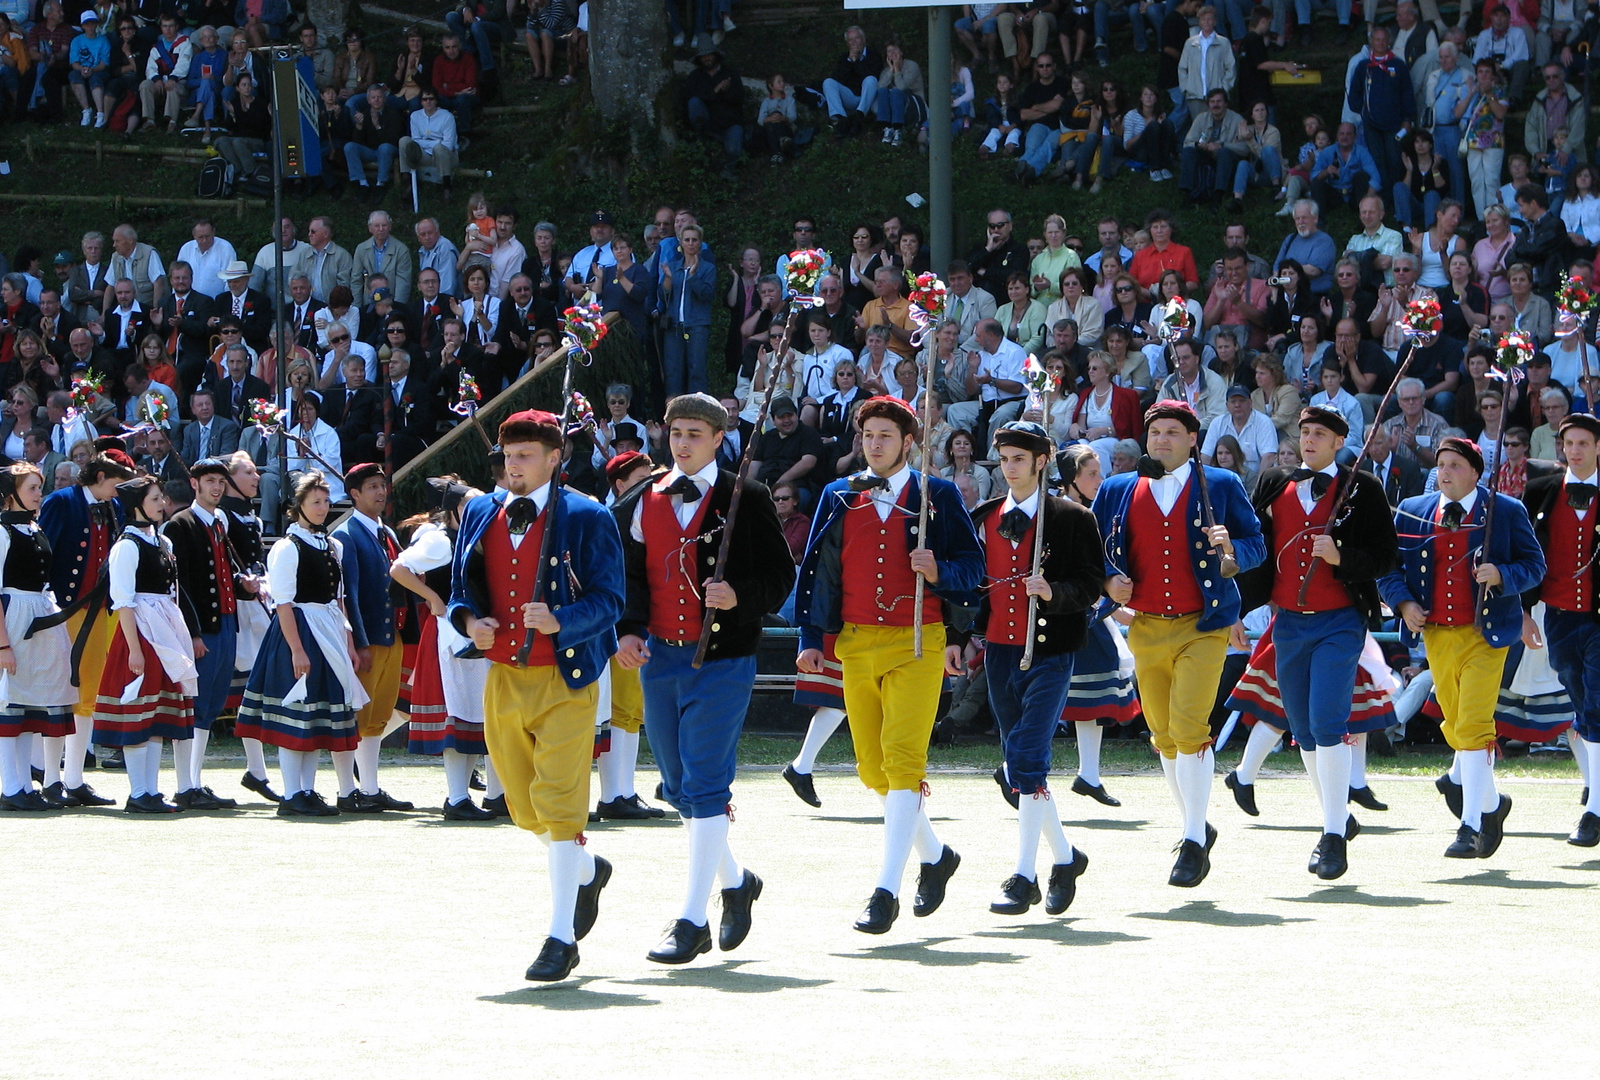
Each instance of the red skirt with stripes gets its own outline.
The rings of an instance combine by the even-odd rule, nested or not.
[[[137,677],[129,667],[129,653],[125,636],[119,631],[113,636],[111,649],[103,670],[95,705],[93,742],[109,746],[137,746],[152,738],[193,739],[193,700],[183,692],[181,686],[168,678],[151,645],[140,635],[141,650],[146,661],[143,679],[137,698],[125,703],[121,700],[125,689]]]
[[[1242,720],[1249,726],[1262,719],[1274,728],[1287,730],[1287,721],[1276,676],[1276,658],[1269,625],[1258,641],[1244,673],[1228,699],[1227,708],[1240,711]],[[1358,667],[1347,728],[1352,735],[1383,729],[1397,722],[1392,692],[1374,683],[1365,668]]]
[[[836,635],[824,635],[824,671],[820,674],[797,673],[793,697],[794,703],[815,708],[830,707],[840,709],[845,708],[842,686],[842,667],[835,653]]]

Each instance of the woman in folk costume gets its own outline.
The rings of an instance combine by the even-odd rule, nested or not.
[[[15,464],[0,471],[0,601],[5,609],[0,631],[0,751],[0,809],[22,811],[50,810],[63,805],[78,805],[72,789],[66,789],[58,776],[46,775],[47,786],[42,793],[33,790],[29,764],[33,739],[42,738],[47,771],[59,768],[66,736],[74,730],[74,709],[79,692],[71,683],[71,642],[64,624],[29,635],[34,619],[59,612],[48,586],[52,564],[52,548],[35,521],[44,493],[41,471],[32,464]]]
[[[482,493],[456,481],[454,477],[433,477],[428,480],[428,498],[438,506],[431,518],[414,529],[409,544],[391,567],[391,578],[423,600],[418,643],[409,692],[410,709],[409,746],[411,754],[442,755],[448,790],[442,813],[446,820],[479,821],[505,816],[503,787],[490,761],[487,768],[485,806],[479,808],[470,799],[470,778],[477,759],[487,753],[483,734],[485,685],[491,661],[486,658],[462,659],[457,655],[471,643],[442,618],[448,605],[453,547],[459,524],[459,511],[464,502]]]
[[[94,742],[123,748],[131,794],[124,808],[127,813],[168,814],[180,811],[160,794],[158,778],[163,739],[188,740],[194,736],[192,700],[198,688],[191,636],[178,604],[177,567],[170,544],[157,530],[169,514],[170,504],[157,478],[145,476],[121,482],[116,489],[126,523],[121,537],[111,548],[108,561],[110,603],[117,628],[100,680],[94,718]]]
[[[275,543],[267,559],[267,584],[276,609],[247,684],[235,733],[277,746],[285,791],[277,810],[280,817],[339,815],[314,789],[319,752],[326,749],[352,763],[357,742],[356,712],[368,699],[355,674],[355,652],[343,606],[340,544],[325,531],[331,503],[329,485],[314,470],[298,477],[285,512],[291,523],[287,535]]]
[[[263,537],[264,527],[252,504],[260,489],[260,474],[248,451],[237,451],[228,458],[228,491],[220,505],[226,516],[228,542],[239,560],[241,572],[256,576],[260,590],[256,599],[238,605],[234,679],[225,708],[237,714],[248,678],[271,620],[272,600],[265,587],[266,553]],[[240,785],[275,804],[283,800],[269,785],[262,742],[257,738],[241,738],[247,766]]]

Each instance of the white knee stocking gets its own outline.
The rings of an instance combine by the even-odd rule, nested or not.
[[[186,792],[198,786],[194,780],[193,757],[194,739],[180,740],[171,740],[176,778],[175,783],[177,792]]]
[[[469,798],[469,787],[474,758],[448,748],[443,751],[444,770],[447,786],[447,799],[450,803],[455,804]]]
[[[1206,818],[1214,770],[1212,752],[1207,748],[1196,754],[1178,754],[1175,770],[1182,798],[1184,813],[1184,839],[1203,844],[1206,839]]]
[[[339,797],[344,798],[354,793],[356,789],[355,772],[356,751],[352,750],[332,752],[333,764],[336,771]]]
[[[1178,783],[1176,763],[1176,758],[1169,759],[1164,755],[1158,755],[1171,794],[1175,802],[1181,811],[1184,805],[1183,795]]]
[[[62,770],[65,738],[46,738],[33,734],[32,740],[43,745],[43,783],[47,788],[62,779]],[[27,779],[31,785],[31,772]]]
[[[278,761],[282,778],[283,789],[282,796],[287,799],[306,789],[302,775],[303,759],[306,755],[302,752],[283,748],[278,748]]]
[[[1038,846],[1043,832],[1045,816],[1053,812],[1053,803],[1042,793],[1036,792],[1030,795],[1021,795],[1018,810],[1018,829],[1019,847],[1016,873],[1033,882],[1037,877],[1036,863]]]
[[[1048,808],[1043,819],[1043,835],[1052,852],[1052,862],[1057,865],[1069,863],[1073,858],[1073,848],[1066,836],[1059,815],[1059,809],[1051,797],[1048,801]]]
[[[263,746],[260,740],[252,738],[241,738],[241,743],[245,754],[247,765],[247,773],[258,780],[267,780],[267,773]]]
[[[709,817],[688,819],[689,839],[688,877],[684,904],[679,917],[699,926],[706,926],[709,897],[726,849],[729,822],[726,813]]]
[[[0,794],[9,796],[21,793],[26,786],[18,774],[18,737],[0,737]]]
[[[1259,721],[1252,726],[1239,766],[1236,770],[1239,781],[1250,786],[1255,783],[1262,765],[1281,740],[1283,734],[1264,722]]]
[[[796,771],[803,774],[809,774],[813,771],[818,754],[843,721],[846,715],[844,710],[831,707],[820,707],[813,713],[799,753],[792,763]]]
[[[877,885],[898,897],[902,884],[904,872],[919,827],[921,796],[918,790],[895,789],[888,792],[884,800],[885,835],[883,860]]]
[[[1586,775],[1600,775],[1600,743],[1594,743],[1584,742],[1583,747],[1585,752],[1584,756],[1588,765]],[[1600,786],[1590,785],[1589,790],[1589,798],[1586,805],[1586,812],[1600,815]]]
[[[1570,751],[1583,779],[1584,786],[1591,788],[1591,793],[1594,786],[1591,782],[1590,752],[1589,748],[1593,745],[1584,740],[1574,729],[1569,728],[1566,734]]]
[[[126,746],[122,748],[126,772],[130,788],[130,795],[135,797],[151,793],[152,789],[147,786],[147,772],[145,766],[145,758],[153,743],[149,742],[133,746]]]
[[[380,790],[378,779],[378,767],[382,740],[381,736],[362,736],[355,752],[355,766],[358,772],[361,791],[368,795],[376,795]]]
[[[944,846],[934,830],[927,814],[926,801],[919,793],[919,805],[914,842],[919,861],[927,863],[934,863],[940,859]]]
[[[199,788],[204,786],[202,774],[211,731],[197,727],[194,732],[193,743],[189,760],[190,777],[193,787]]]
[[[31,769],[38,769],[43,770],[45,766],[45,756],[43,739],[30,732],[26,732],[19,736],[19,751],[22,755],[21,760]],[[31,774],[29,778],[31,784]]]
[[[1350,753],[1350,788],[1365,788],[1367,784],[1367,765],[1368,733],[1361,733],[1352,737],[1348,742]]]
[[[502,797],[505,791],[504,786],[496,771],[492,760],[488,755],[484,755],[483,759],[485,775],[485,797],[490,799]]]
[[[1459,786],[1463,783],[1461,759],[1462,759],[1462,751],[1456,751],[1448,774],[1451,781]]]
[[[1345,834],[1348,817],[1347,809],[1351,768],[1351,747],[1342,742],[1332,746],[1319,746],[1316,751],[1316,770],[1320,783],[1324,833],[1341,836]]]
[[[1324,798],[1321,778],[1318,771],[1317,760],[1318,754],[1315,748],[1308,749],[1301,746],[1300,754],[1308,779],[1313,790],[1314,798],[1319,806],[1323,805]]]
[[[731,850],[731,843],[725,840],[722,847],[722,851],[718,867],[718,878],[720,887],[725,889],[739,886],[743,881],[744,871],[742,866]]]
[[[1074,723],[1079,758],[1077,774],[1089,784],[1096,786],[1100,786],[1100,761],[1103,736],[1103,730],[1097,721],[1078,721]]]
[[[1481,829],[1481,814],[1498,806],[1498,795],[1495,789],[1491,755],[1488,750],[1460,751],[1458,757],[1461,770],[1461,783],[1463,791],[1463,806],[1462,823],[1476,830]]]
[[[69,788],[82,787],[84,762],[92,736],[93,726],[92,717],[74,716],[74,731],[66,736],[64,758],[62,769],[62,783]]]
[[[613,779],[616,787],[616,797],[631,798],[637,795],[635,784],[635,776],[641,737],[639,732],[621,732],[622,742],[620,746],[613,741],[613,751],[618,755],[614,765],[615,771]]]
[[[599,756],[596,762],[599,782],[599,801],[603,803],[610,802],[619,795],[619,786],[617,778],[619,763],[624,752],[623,745],[626,733],[614,728],[610,732],[610,748]]]
[[[159,738],[152,738],[148,743],[147,755],[145,759],[145,774],[146,790],[151,793],[161,793],[161,787],[159,778],[162,755],[163,740]]]
[[[548,844],[547,860],[551,887],[552,905],[550,936],[569,944],[575,941],[574,916],[578,889],[581,885],[593,880],[594,867],[593,858],[575,840],[563,841],[550,841],[547,834],[541,834]]]

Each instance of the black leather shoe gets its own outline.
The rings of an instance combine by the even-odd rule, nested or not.
[[[108,758],[101,761],[98,767],[103,771],[125,771],[126,767],[124,755],[121,747],[115,747]]]
[[[1010,807],[1014,809],[1019,809],[1019,794],[1013,789],[1006,776],[1004,768],[1002,765],[995,770],[993,777],[1000,789],[1003,797]]]
[[[481,772],[475,768],[471,774],[469,781],[469,790],[483,791],[486,790],[486,785]]]
[[[280,800],[277,805],[276,816],[283,818],[306,816],[313,816],[313,812],[306,806],[305,792],[297,792],[286,798]]]
[[[1177,858],[1169,877],[1169,885],[1185,888],[1191,888],[1199,885],[1208,874],[1210,869],[1209,852],[1207,848],[1193,841],[1183,839],[1177,847]]]
[[[101,796],[86,782],[76,788],[64,788],[64,792],[72,801],[70,805],[80,807],[113,806],[115,800]]]
[[[1218,832],[1215,827],[1207,822],[1205,832],[1206,839],[1204,845],[1205,852],[1209,855],[1214,848],[1218,838]]]
[[[352,813],[368,813],[377,812],[377,808],[369,807],[364,801],[364,797],[358,789],[347,795],[337,796],[336,805],[338,811]]]
[[[900,910],[897,898],[887,890],[878,887],[869,899],[864,910],[854,923],[854,929],[867,934],[880,935],[889,931],[897,918]]]
[[[1334,880],[1344,875],[1348,868],[1346,838],[1335,834],[1323,834],[1318,846],[1320,859],[1314,872],[1320,880]]]
[[[798,797],[810,806],[820,808],[821,804],[814,787],[813,777],[811,773],[801,773],[795,769],[792,762],[784,766],[781,775]]]
[[[307,808],[314,816],[327,817],[340,816],[340,809],[330,804],[317,791],[307,791],[302,793]]]
[[[357,794],[368,807],[370,812],[397,811],[411,811],[415,809],[414,803],[396,799],[381,789],[376,794],[368,795],[358,790]]]
[[[547,937],[538,957],[525,973],[525,980],[536,982],[556,982],[565,979],[575,968],[579,961],[579,951],[576,943],[564,943],[553,937]]]
[[[34,783],[43,783],[45,776],[43,769],[30,766],[30,772],[31,778]]]
[[[1349,788],[1348,802],[1353,802],[1367,809],[1379,812],[1386,811],[1389,806],[1378,799],[1368,786]]]
[[[1567,842],[1574,846],[1593,848],[1600,844],[1600,816],[1585,811],[1575,829],[1569,836]]]
[[[35,802],[34,797],[37,793],[30,790],[20,790],[16,793],[11,795],[0,795],[0,810],[12,812],[34,812],[48,807],[42,807]]]
[[[482,804],[483,809],[491,813],[494,818],[510,817],[505,801],[505,796],[503,795],[491,798],[487,797],[483,799]]]
[[[578,887],[574,913],[575,940],[581,940],[589,933],[597,919],[599,906],[599,896],[610,880],[613,872],[612,864],[601,856],[594,856],[594,875],[589,883]]]
[[[174,798],[174,802],[181,807],[188,810],[203,811],[229,809],[237,808],[237,801],[219,797],[207,787],[202,786],[180,793]]]
[[[1479,832],[1462,823],[1458,828],[1456,838],[1447,848],[1444,854],[1447,858],[1467,859],[1478,857]]]
[[[1463,797],[1461,785],[1451,780],[1448,773],[1437,778],[1433,784],[1444,798],[1451,814],[1459,820],[1463,811]]]
[[[180,791],[175,794],[173,798],[173,804],[183,810],[193,809],[192,802],[197,789],[191,789],[184,791]]]
[[[258,778],[247,772],[241,777],[240,785],[247,790],[259,795],[270,802],[277,803],[283,802],[283,797],[273,791],[268,780]]]
[[[1580,799],[1580,805],[1587,805],[1589,797],[1590,789],[1587,785],[1583,787]]]
[[[447,800],[442,809],[442,815],[445,820],[477,822],[493,819],[494,815],[490,812],[481,809],[468,797],[456,803],[452,803]]]
[[[668,926],[661,942],[647,954],[647,959],[653,962],[669,965],[680,965],[687,964],[699,955],[710,951],[712,947],[709,925],[698,926],[686,919],[676,919]]]
[[[1071,791],[1076,794],[1089,797],[1101,804],[1110,807],[1121,807],[1121,802],[1107,793],[1103,785],[1090,784],[1081,776],[1076,776],[1071,786]]]
[[[1510,796],[1502,794],[1495,810],[1482,815],[1477,854],[1479,858],[1489,858],[1495,854],[1503,839],[1505,820],[1512,808],[1513,802]]]
[[[663,782],[658,781],[654,791],[654,799],[658,802],[665,802],[667,801],[664,795],[664,786]]]
[[[1014,874],[1005,880],[997,897],[990,904],[990,911],[997,914],[1014,915],[1026,914],[1032,906],[1041,902],[1042,895],[1037,883],[1019,874]]]
[[[1362,828],[1358,820],[1351,815],[1347,814],[1347,825],[1344,834],[1345,841],[1349,841],[1355,839],[1360,833]]]
[[[914,900],[913,913],[915,917],[925,917],[934,913],[944,901],[947,883],[959,867],[962,858],[950,846],[945,845],[937,862],[921,864],[916,895]]]
[[[649,808],[639,802],[619,796],[612,800],[598,803],[595,810],[601,820],[646,820],[653,817]]]
[[[1323,857],[1325,845],[1324,841],[1328,835],[1325,833],[1321,836],[1308,861],[1307,869],[1309,873],[1314,874],[1318,872]]]
[[[1074,901],[1078,878],[1085,872],[1089,863],[1087,855],[1080,849],[1074,848],[1072,860],[1067,864],[1057,864],[1052,867],[1045,896],[1045,909],[1047,914],[1058,915],[1066,911]]]
[[[1248,815],[1254,817],[1260,816],[1256,802],[1253,784],[1246,784],[1239,780],[1236,771],[1231,771],[1225,776],[1224,785],[1232,792],[1236,804]]]
[[[63,782],[58,781],[38,793],[51,809],[67,808],[75,805],[67,793]]]
[[[763,889],[763,880],[746,868],[741,883],[735,887],[721,890],[722,910],[718,939],[718,946],[721,951],[730,951],[738,947],[746,938],[751,928],[753,903],[760,897]]]
[[[638,809],[643,810],[651,819],[660,819],[665,817],[666,813],[665,809],[645,803],[639,795],[637,793],[623,798],[623,801],[630,803]]]
[[[163,815],[179,813],[181,808],[165,801],[162,795],[157,792],[138,796],[130,796],[124,807],[125,812],[131,814]]]

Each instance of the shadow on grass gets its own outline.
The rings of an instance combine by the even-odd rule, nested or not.
[[[1361,892],[1359,886],[1333,886],[1315,891],[1304,896],[1294,897],[1277,897],[1280,901],[1298,903],[1335,904],[1391,908],[1408,908],[1449,903],[1445,900],[1406,896],[1390,896]]]
[[[1537,832],[1507,831],[1504,835],[1509,838],[1521,838],[1565,841],[1570,834],[1563,832]]]
[[[1314,921],[1308,918],[1292,918],[1266,913],[1234,912],[1219,908],[1214,901],[1192,901],[1165,912],[1132,913],[1131,917],[1163,921],[1198,923],[1208,925],[1230,927],[1250,927],[1277,926],[1293,923]]]
[[[1013,940],[1050,941],[1066,946],[1096,946],[1145,941],[1148,937],[1113,931],[1076,931],[1072,924],[1081,920],[1075,918],[1042,923],[1032,923],[974,932],[973,937]]]
[[[1062,821],[1063,827],[1105,831],[1139,831],[1149,824],[1149,820],[1129,819],[1082,819],[1084,820]]]
[[[1320,825],[1280,825],[1251,822],[1247,827],[1251,829],[1272,832],[1295,832],[1321,835],[1323,830]],[[1362,822],[1360,835],[1382,836],[1408,833],[1416,830],[1410,827],[1382,825],[1372,825]]]
[[[1600,860],[1592,860],[1578,864],[1561,865],[1555,868],[1566,870],[1577,871],[1600,871]]]
[[[536,1006],[555,1011],[585,1011],[619,1007],[657,1006],[661,1001],[640,994],[620,993],[587,989],[589,984],[600,980],[599,976],[581,976],[565,982],[538,986],[532,985],[499,994],[480,996],[477,1000],[504,1005]]]
[[[1562,882],[1534,879],[1514,879],[1509,876],[1509,871],[1501,869],[1494,869],[1456,878],[1438,880],[1432,883],[1443,885],[1486,886],[1522,890],[1582,890],[1594,888],[1592,884]]]
[[[814,820],[825,822],[848,824],[869,825],[878,825],[882,823],[883,819],[881,815],[875,816],[818,815]]]
[[[740,994],[758,994],[819,987],[831,984],[832,979],[805,979],[788,976],[743,971],[738,969],[753,961],[732,961],[718,966],[702,967],[684,967],[663,971],[660,975],[617,981],[626,985],[695,987]]]
[[[960,939],[949,937],[933,937],[910,942],[870,947],[852,952],[830,954],[836,957],[846,959],[867,959],[904,961],[932,967],[971,967],[986,963],[1015,964],[1025,959],[1018,954],[981,951],[961,951],[937,949],[933,946]]]

